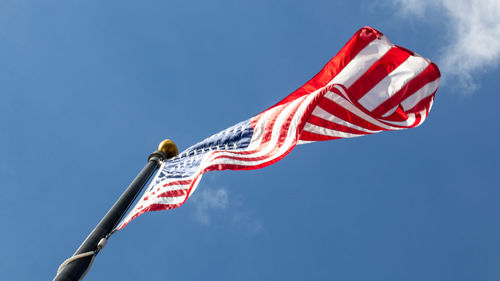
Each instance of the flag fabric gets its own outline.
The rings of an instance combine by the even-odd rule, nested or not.
[[[334,139],[355,137],[385,131],[397,130],[415,127],[421,125],[427,117],[440,81],[440,72],[435,64],[407,49],[394,45],[380,32],[370,27],[364,27],[359,30],[346,44],[335,57],[330,60],[319,73],[304,85],[275,105],[252,118],[237,124],[190,147],[175,157],[164,162],[139,201],[115,229],[122,229],[132,220],[145,212],[171,209],[181,206],[194,192],[203,174],[209,171],[230,169],[235,170],[258,169],[272,164],[283,158],[298,144]]]

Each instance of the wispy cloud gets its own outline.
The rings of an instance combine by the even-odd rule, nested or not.
[[[253,236],[261,234],[265,234],[264,228],[262,222],[247,210],[241,200],[233,198],[229,199],[228,191],[222,187],[217,189],[208,187],[204,187],[202,190],[198,190],[192,197],[191,199],[193,203],[194,219],[200,223],[207,226],[211,224],[218,219],[226,220],[223,222],[229,224],[237,230],[243,232],[249,236]]]
[[[242,229],[247,235],[252,236],[265,233],[263,225],[261,221],[257,219],[252,215],[248,212],[238,211],[233,214],[232,218],[233,220],[233,224],[238,228]]]
[[[196,192],[192,199],[194,204],[195,210],[195,219],[201,223],[206,225],[210,224],[211,220],[211,215],[214,210],[219,210],[228,208],[228,195],[226,190],[222,188],[216,189],[205,188],[196,194]]]
[[[407,15],[413,15],[420,19],[427,20],[427,14],[433,17],[438,14],[445,18],[444,22],[448,31],[447,35],[442,39],[446,41],[446,45],[443,49],[441,58],[438,63],[446,80],[452,80],[468,92],[474,92],[479,86],[474,80],[474,76],[493,68],[497,67],[500,62],[500,0],[483,0],[479,1],[465,0],[390,0]]]

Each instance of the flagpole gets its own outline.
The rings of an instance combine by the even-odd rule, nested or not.
[[[150,178],[158,168],[161,162],[177,155],[178,151],[175,143],[170,140],[164,140],[159,146],[157,151],[153,152],[148,158],[148,162],[145,166],[97,225],[84,241],[71,258],[65,261],[58,272],[53,281],[74,281],[81,280],[89,269],[95,256],[104,247],[108,237]]]

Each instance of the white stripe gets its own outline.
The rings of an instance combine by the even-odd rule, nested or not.
[[[334,93],[330,92],[329,92],[324,96],[327,98],[333,101],[344,108],[345,109],[358,116],[366,121],[383,128],[389,130],[396,130],[400,129],[400,128],[389,126],[385,124],[380,122],[372,117],[368,115],[363,112],[358,108],[346,100],[342,97]]]
[[[392,109],[388,111],[384,114],[383,113],[382,117],[387,117],[391,115],[396,111],[399,106],[400,105],[396,105],[396,106],[392,108]]]
[[[406,121],[400,122],[384,120],[385,123],[379,122],[379,121],[361,111],[358,107],[354,106],[353,104],[337,94],[332,92],[328,92],[325,96],[335,102],[339,105],[343,107],[352,113],[357,115],[367,121],[373,124],[388,130],[400,130],[405,128],[395,127],[385,124],[389,123],[393,125],[398,126],[408,127],[412,125],[415,120],[415,114],[408,114],[408,118]],[[342,87],[334,87],[339,90],[346,97],[346,93]]]
[[[168,178],[169,177],[163,178],[159,183],[158,181],[158,185],[162,186],[163,189],[164,188],[170,188],[170,186],[166,187],[163,187],[165,184],[169,184],[173,182],[190,180],[194,179],[195,175],[194,174],[188,177]],[[183,184],[175,184],[177,185],[172,185],[175,186],[180,186]],[[151,183],[154,184],[154,182]]]
[[[126,223],[130,222],[131,218],[143,209],[153,204],[178,204],[183,202],[187,195],[183,195],[174,197],[155,197],[158,195],[169,190],[162,190],[166,188],[162,188],[156,196],[151,194],[150,192],[145,193],[137,203],[134,207],[120,223],[116,228],[118,229],[122,227]],[[148,196],[149,196],[147,200],[143,199]],[[142,208],[138,209],[139,206],[142,206]]]
[[[298,140],[297,145],[299,145],[311,143],[316,142],[314,141],[310,141]]]
[[[160,188],[160,191],[156,192],[163,192],[176,190],[180,190],[188,188],[190,184],[190,182],[187,184],[182,184],[178,183],[173,185],[165,186],[164,185],[179,181],[191,181],[195,178],[195,174],[192,175],[188,177],[172,178],[170,178],[166,177],[156,184],[153,183],[156,181],[151,181],[150,185],[147,190],[148,190],[151,185],[155,185],[155,186]],[[149,195],[145,193],[142,197],[148,196]],[[159,172],[156,174],[160,174]],[[154,189],[151,191],[155,191]],[[162,169],[159,170],[162,171]]]
[[[147,206],[154,204],[178,204],[183,202],[185,198],[185,195],[181,195],[183,196],[171,197],[156,197],[148,202],[147,201]]]
[[[267,111],[262,114],[256,124],[254,130],[249,146],[248,145],[247,150],[254,150],[258,148],[261,144],[267,124],[269,121],[269,116],[274,115],[276,111],[282,109],[283,105],[282,106],[278,106]]]
[[[380,39],[376,39],[371,42],[356,55],[332,80],[329,85],[338,83],[343,85],[348,88],[356,81],[376,62],[386,53],[392,48],[393,44],[389,42],[385,35],[378,38]]]
[[[321,91],[316,91],[307,96],[307,99],[302,103],[297,111],[294,116],[292,120],[284,143],[280,146],[278,151],[272,155],[262,160],[249,161],[245,161],[229,159],[217,159],[208,164],[212,165],[223,164],[241,165],[250,167],[260,165],[264,163],[269,162],[284,154],[287,151],[296,144],[297,139],[296,136],[298,124],[306,109],[309,104]]]
[[[429,65],[429,61],[421,57],[409,56],[408,58],[378,83],[374,87],[358,100],[361,105],[368,110],[371,111],[390,98],[411,80],[419,74]]]
[[[344,98],[351,103],[352,103],[352,102],[349,97],[347,93],[342,86],[341,86],[337,84],[336,85],[332,86],[336,89],[342,94],[343,98]]]
[[[429,107],[428,110],[430,113],[430,109],[431,111],[433,104],[434,100],[433,97],[430,101]]]
[[[355,134],[329,129],[322,127],[321,127],[308,123],[307,122],[303,130],[306,131],[313,133],[318,134],[335,137],[344,138],[349,138],[361,136],[364,136],[360,134]]]
[[[144,193],[141,198],[128,213],[117,226],[115,229],[119,229],[123,224],[128,223],[133,216],[138,212],[137,208],[142,205],[142,206],[146,207],[149,205],[148,201],[143,199],[148,195],[151,200],[152,192],[155,192],[155,187],[159,186],[161,190],[156,193],[160,194],[167,191],[178,190],[184,189],[188,187],[188,185],[175,185],[171,186],[163,187],[164,184],[171,182],[178,181],[179,179],[166,178],[168,179],[161,181],[157,184],[156,183],[158,178],[161,173],[159,171],[164,171],[168,162],[166,161],[161,164],[161,165],[157,173],[150,182]],[[182,179],[180,180],[190,180],[192,177],[188,178]],[[153,185],[153,188],[150,192],[149,190]],[[184,197],[186,196],[181,196]]]
[[[300,98],[287,105],[285,109],[279,114],[276,120],[272,129],[272,135],[268,145],[263,149],[259,150],[254,153],[250,154],[238,154],[231,151],[218,151],[215,153],[211,153],[210,156],[203,160],[202,165],[206,163],[211,166],[213,158],[221,156],[231,156],[243,158],[252,158],[256,157],[265,156],[275,148],[281,135],[280,132],[282,127],[284,123],[290,116],[292,110],[308,96],[304,96]]]
[[[128,223],[131,217],[137,213],[137,210],[136,210],[138,206],[143,205],[142,203],[144,202],[144,197],[150,195],[150,192],[148,192],[152,186],[154,191],[155,184],[161,172],[157,172],[156,174],[150,182],[141,198],[128,213],[122,220],[116,228],[117,229],[121,227],[124,223]],[[166,166],[166,162],[163,162],[160,167],[159,170],[160,171],[164,170],[165,166]]]
[[[189,187],[189,184],[180,184],[172,185],[164,187],[162,183],[158,183],[157,186],[160,187],[160,191],[158,192],[163,192],[176,190],[180,190],[185,189]],[[181,180],[183,181],[188,180],[192,180],[187,178],[186,179],[182,178],[178,178],[175,180]]]
[[[356,125],[348,122],[336,116],[329,113],[319,106],[318,106],[313,110],[312,115],[316,116],[320,118],[336,124],[342,125],[350,128],[369,133],[375,133],[380,132],[380,130],[376,131],[370,130]]]
[[[200,174],[197,178],[195,182],[193,184],[189,194],[188,193],[188,197],[190,197],[196,189],[201,179],[203,174]]]
[[[415,122],[416,120],[416,116],[414,113],[411,113],[407,114],[408,118],[404,121],[394,121],[384,120],[384,122],[397,126],[408,127],[412,126]],[[399,129],[404,129],[402,128],[396,128]]]
[[[417,105],[421,100],[433,94],[437,88],[439,84],[441,78],[437,78],[437,79],[433,81],[428,83],[421,88],[402,102],[401,103],[402,106],[405,111],[410,109]]]
[[[420,126],[425,120],[427,116],[427,113],[425,109],[420,111],[421,119],[418,125],[414,126],[416,127]]]

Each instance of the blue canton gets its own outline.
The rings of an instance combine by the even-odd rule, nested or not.
[[[247,148],[251,140],[253,133],[250,119],[237,124],[206,139],[190,147],[175,157],[166,161],[162,170],[157,178],[156,183],[158,183],[166,178],[178,178],[189,177],[194,174],[198,170],[204,155],[210,151],[219,150],[239,150]]]

